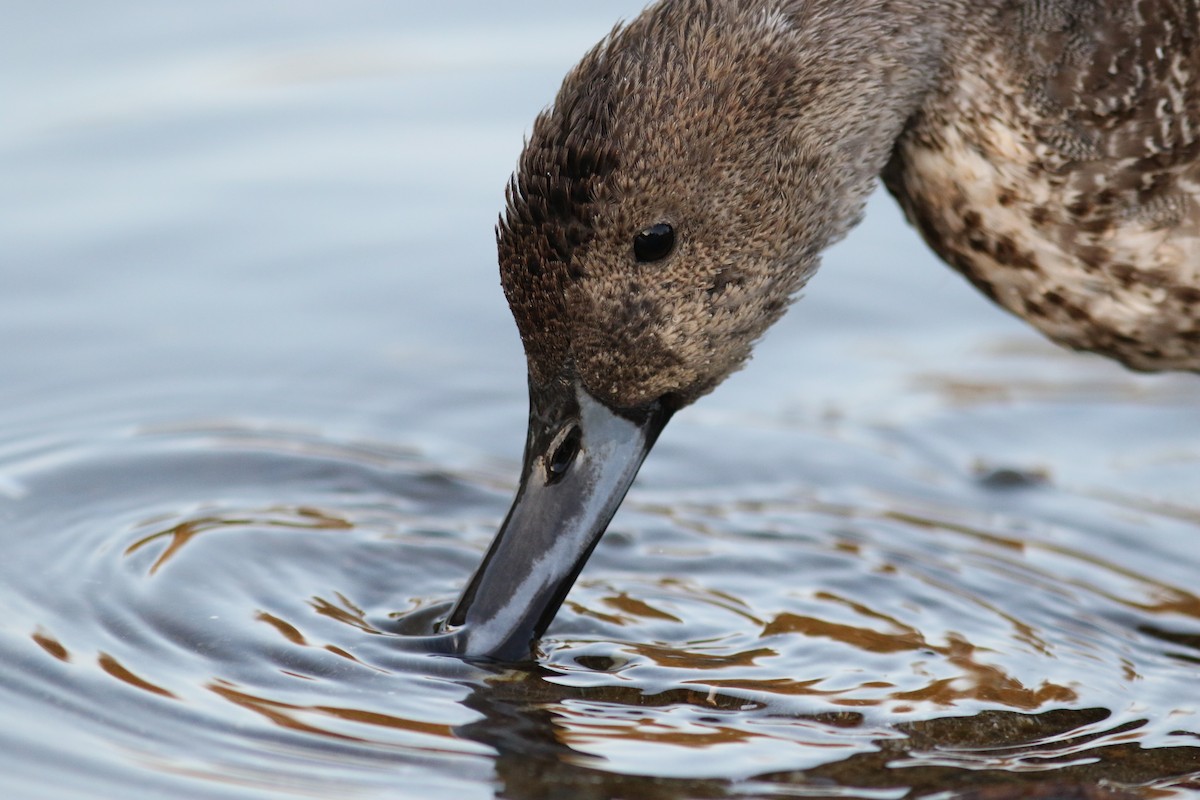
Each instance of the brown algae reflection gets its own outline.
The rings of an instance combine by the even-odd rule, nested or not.
[[[622,522],[603,543],[544,641],[540,667],[489,670],[459,661],[404,652],[398,631],[428,631],[461,585],[506,501],[504,482],[488,471],[447,473],[415,453],[283,433],[226,429],[172,431],[114,440],[89,452],[7,470],[26,490],[2,542],[8,619],[26,622],[3,633],[9,662],[3,691],[9,708],[48,695],[72,721],[68,744],[103,754],[105,780],[118,784],[152,777],[178,793],[214,781],[261,788],[279,780],[384,788],[415,774],[439,794],[454,785],[467,794],[500,780],[508,797],[541,796],[546,780],[692,798],[747,791],[895,797],[899,786],[942,788],[986,774],[998,780],[1107,777],[1141,783],[1197,772],[1195,678],[1200,605],[1168,565],[1195,533],[1190,520],[1143,509],[1127,520],[1112,519],[1112,503],[1039,487],[1007,496],[1007,514],[957,505],[962,489],[917,483],[867,495],[749,484],[702,492],[660,485],[636,494]],[[64,737],[27,720],[15,749]]]

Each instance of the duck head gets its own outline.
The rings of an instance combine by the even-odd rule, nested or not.
[[[872,45],[869,37],[831,43],[811,20],[763,10],[762,3],[711,0],[657,4],[604,40],[568,75],[553,106],[538,116],[507,192],[507,208],[497,229],[501,279],[527,354],[530,412],[521,483],[513,505],[485,558],[446,622],[463,655],[509,661],[525,659],[557,610],[627,491],[648,451],[674,412],[710,391],[748,360],[754,342],[777,319],[817,266],[819,252],[853,225],[889,148],[868,145],[887,133],[865,84],[882,78],[860,64]]]

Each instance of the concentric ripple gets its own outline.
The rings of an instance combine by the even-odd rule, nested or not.
[[[92,447],[7,464],[0,557],[5,571],[2,697],[21,725],[2,734],[4,746],[27,754],[16,777],[42,786],[58,752],[87,753],[65,790],[105,784],[188,793],[341,796],[348,786],[367,795],[403,785],[473,796],[496,780],[514,797],[531,775],[550,771],[555,782],[648,780],[672,796],[722,796],[735,780],[768,793],[897,796],[891,786],[944,787],[972,773],[1101,777],[1143,785],[1200,771],[1200,698],[1193,689],[1200,650],[1200,599],[1161,567],[1192,554],[1195,526],[1187,516],[1031,488],[1010,514],[966,509],[937,498],[936,482],[850,496],[797,483],[703,491],[654,485],[635,493],[544,641],[542,667],[503,671],[402,652],[395,637],[428,631],[469,574],[504,510],[510,488],[501,474],[441,471],[420,454],[376,445],[333,442],[306,433],[229,427],[145,430]]]
[[[15,746],[109,752],[128,768],[249,786],[279,786],[279,777],[293,775],[297,785],[342,779],[329,763],[375,762],[387,774],[409,759],[425,764],[452,756],[469,762],[483,749],[452,735],[451,727],[471,718],[459,705],[465,689],[454,682],[480,673],[454,660],[399,656],[385,646],[392,615],[450,595],[476,554],[453,540],[456,533],[489,525],[495,494],[458,478],[431,470],[410,454],[326,443],[297,436],[226,430],[145,434],[49,468],[10,466],[5,475],[21,488],[20,499],[7,501],[0,555],[6,570],[4,653],[11,661],[3,689],[15,702],[50,702],[76,719],[66,744],[63,732],[9,731]],[[457,531],[430,524],[443,502],[457,509]]]

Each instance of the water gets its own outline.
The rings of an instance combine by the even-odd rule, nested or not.
[[[1060,352],[994,308],[928,254],[883,195],[742,373],[673,421],[544,642],[538,667],[503,671],[399,652],[395,637],[425,627],[457,595],[508,506],[525,431],[523,355],[498,287],[491,229],[525,128],[577,56],[637,1],[413,9],[360,2],[174,6],[126,0],[11,8],[0,36],[4,121],[0,134],[0,656],[0,795],[22,797],[902,797],[994,784],[1067,786],[1105,779],[1158,796],[1183,796],[1200,781],[1200,602],[1199,383],[1194,376],[1134,376],[1102,360]]]

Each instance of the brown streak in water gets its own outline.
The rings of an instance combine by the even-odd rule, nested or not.
[[[869,652],[882,653],[927,650],[943,656],[947,662],[963,671],[959,676],[939,679],[920,689],[890,694],[892,700],[930,702],[945,706],[953,706],[964,700],[985,701],[1023,710],[1033,710],[1049,703],[1071,702],[1077,699],[1077,692],[1065,686],[1044,682],[1036,689],[1028,688],[996,666],[982,663],[975,659],[976,647],[958,634],[949,634],[947,644],[940,646],[929,643],[921,633],[902,625],[899,633],[893,634],[782,612],[766,627],[763,635],[790,633],[829,638]],[[812,688],[820,681],[740,681],[736,682],[716,681],[711,685],[794,694],[833,695],[845,692],[828,692]],[[854,698],[836,700],[839,705],[878,705],[879,701]]]
[[[452,725],[416,720],[365,710],[326,706],[314,706],[311,710],[333,717],[369,725],[403,730],[428,735],[457,739]]]
[[[593,610],[575,601],[567,600],[565,603],[566,608],[573,613],[580,616],[593,618],[609,624],[620,626],[626,625],[630,620],[624,617]]]
[[[634,645],[630,649],[634,652],[651,660],[660,666],[668,668],[679,668],[691,670],[708,670],[739,666],[756,666],[756,659],[777,656],[777,651],[766,647],[729,654],[704,654],[647,645]]]
[[[891,634],[854,626],[784,612],[779,614],[765,626],[762,635],[767,636],[789,633],[795,633],[810,637],[823,637],[846,643],[861,650],[876,653],[890,653],[926,649],[931,649],[920,632],[906,626],[898,626],[901,630],[897,633]]]
[[[317,613],[370,634],[382,634],[382,632],[367,621],[365,611],[356,605],[340,592],[334,594],[344,607],[340,607],[318,596],[314,596],[308,603]]]
[[[241,527],[258,526],[305,530],[323,529],[344,530],[354,527],[349,521],[329,515],[315,508],[302,506],[293,508],[283,507],[273,507],[261,512],[262,516],[236,517],[207,516],[179,523],[165,530],[157,531],[134,542],[125,549],[124,555],[129,556],[151,543],[164,538],[169,540],[166,547],[150,567],[149,574],[153,575],[199,534],[225,527]],[[303,518],[300,520],[273,517],[270,515],[285,515]]]
[[[878,519],[894,521],[928,530],[942,530],[962,534],[972,539],[985,541],[993,545],[1018,552],[1025,552],[1026,547],[1032,544],[1026,541],[1003,536],[959,523],[919,516],[908,512],[894,511],[884,511],[874,515]]]
[[[65,663],[71,663],[71,656],[68,650],[56,639],[39,628],[38,630],[31,634],[31,639],[45,651],[53,657]]]
[[[763,620],[753,615],[751,608],[745,601],[729,593],[682,579],[667,577],[656,582],[658,586],[670,590],[679,590],[687,595],[727,611],[747,620],[756,625],[763,625]]]
[[[409,719],[397,716],[364,710],[331,706],[306,706],[276,701],[239,691],[225,681],[214,681],[205,687],[225,700],[262,716],[280,727],[348,741],[367,742],[371,740],[329,730],[302,721],[296,717],[301,714],[313,714],[368,725],[452,739],[457,738],[451,725]]]
[[[964,674],[955,678],[937,680],[923,689],[892,694],[892,699],[906,701],[926,701],[945,706],[952,706],[963,700],[972,700],[999,703],[1009,707],[1028,711],[1037,709],[1049,703],[1067,703],[1078,699],[1077,693],[1070,688],[1044,681],[1037,689],[1028,688],[995,666],[978,662],[974,657],[977,647],[958,635],[950,634],[945,648],[932,648],[946,657],[948,663],[960,668]]]
[[[255,618],[259,621],[267,623],[275,629],[285,638],[289,641],[298,645],[307,646],[308,643],[304,636],[296,627],[276,616],[264,611],[259,611]]]
[[[129,556],[152,542],[165,537],[169,537],[170,541],[148,570],[150,575],[156,574],[158,570],[198,534],[213,527],[203,523],[211,521],[206,519],[180,523],[165,531],[158,532],[137,541],[127,547],[124,554]],[[234,524],[232,523],[217,523],[221,524]]]
[[[307,647],[312,645],[297,628],[284,620],[267,612],[260,611],[256,616],[257,620],[267,623],[281,633],[286,639],[294,644]],[[350,652],[340,647],[330,644],[324,644],[323,649],[337,656],[351,661],[382,673],[388,673],[385,669],[364,663]],[[339,594],[340,599],[359,613],[364,613]],[[294,673],[283,671],[287,674],[308,679],[308,677]],[[366,630],[359,625],[355,625],[361,629]],[[342,618],[338,621],[347,621]],[[376,632],[373,628],[370,632]]]
[[[108,674],[136,688],[173,699],[178,699],[175,694],[136,675],[109,654],[101,652],[98,657],[98,664]]]
[[[707,726],[703,732],[690,732],[670,730],[660,723],[644,720],[640,720],[631,725],[604,725],[592,724],[568,714],[563,714],[571,719],[569,726],[559,728],[556,732],[556,739],[569,746],[587,745],[592,742],[622,740],[653,744],[666,744],[699,749],[728,744],[740,744],[771,737],[724,726]]]
[[[256,616],[257,620],[268,623],[290,642],[300,646],[312,646],[301,632],[294,626],[280,618],[267,612],[260,611]],[[337,656],[368,667],[377,671],[385,673],[388,671],[381,668],[365,664],[354,655],[342,648],[331,644],[325,644],[323,649]],[[307,677],[285,671],[285,673],[297,677]]]
[[[210,683],[207,688],[224,699],[238,706],[264,717],[275,725],[287,729],[316,734],[342,740],[364,742],[361,738],[326,730],[300,721],[292,716],[290,712],[300,712],[312,710],[301,706],[274,701],[241,692],[225,685]]]
[[[380,667],[364,663],[350,652],[340,647],[330,644],[325,644],[324,649],[333,654],[381,673],[390,674],[388,670]]]
[[[1200,619],[1200,598],[1185,592],[1168,587],[1162,587],[1167,591],[1176,595],[1176,599],[1157,603],[1140,604],[1127,601],[1122,601],[1125,605],[1152,613],[1173,613]]]
[[[601,602],[611,606],[628,615],[641,618],[663,620],[676,623],[682,623],[682,620],[675,616],[655,608],[648,603],[630,596],[625,591],[616,595],[603,598]]]
[[[899,620],[853,601],[826,591],[818,591],[815,596],[820,600],[826,600],[839,603],[864,616],[882,621],[911,633],[915,636],[921,636],[917,629],[906,625]],[[990,604],[964,593],[968,600],[973,600],[1014,626],[1019,634],[1018,638],[1029,644],[1045,655],[1049,655],[1050,650],[1040,638],[1033,632],[1033,628]],[[941,587],[949,591],[955,591],[954,587]]]
[[[916,634],[916,630],[904,624],[895,618],[876,611],[861,603],[849,599],[828,591],[819,591],[813,596],[817,599],[824,600],[844,606],[863,616],[881,621],[898,628]]]
[[[349,530],[354,527],[352,523],[344,518],[333,516],[315,507],[299,506],[294,509],[295,513],[312,523],[305,525],[293,525],[285,523],[279,523],[286,527],[301,527],[309,529],[336,530]],[[285,508],[277,508],[271,510],[287,512]]]

